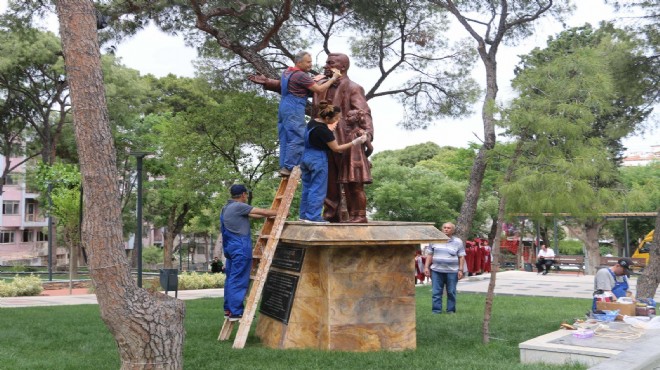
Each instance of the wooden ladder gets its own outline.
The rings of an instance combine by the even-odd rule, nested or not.
[[[252,282],[242,318],[238,321],[230,321],[226,317],[217,340],[228,340],[233,330],[235,322],[240,323],[233,345],[234,349],[243,349],[255,315],[258,303],[261,297],[266,278],[271,265],[274,254],[296,190],[300,179],[301,172],[299,166],[295,166],[289,177],[283,177],[270,209],[277,209],[277,217],[266,219],[253,249],[253,263],[251,275]]]

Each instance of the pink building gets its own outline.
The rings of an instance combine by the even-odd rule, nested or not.
[[[660,161],[660,145],[651,145],[651,152],[639,152],[631,153],[622,160],[622,166],[645,166],[651,164],[651,163]]]
[[[22,164],[11,172],[6,179],[0,199],[2,203],[2,212],[0,216],[0,265],[12,264],[43,265],[48,252],[47,247],[47,219],[41,214],[38,199],[38,195],[26,182],[26,165]],[[4,172],[5,157],[0,154],[0,173]],[[10,158],[11,167],[21,161],[21,158]],[[57,257],[64,258],[64,249],[62,255]]]

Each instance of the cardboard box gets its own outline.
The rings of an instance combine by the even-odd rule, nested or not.
[[[635,311],[635,304],[627,304],[611,302],[603,302],[597,301],[596,306],[597,310],[614,310],[618,309],[620,315],[635,316],[636,312]]]

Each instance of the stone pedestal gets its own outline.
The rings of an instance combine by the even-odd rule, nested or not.
[[[270,271],[285,274],[289,280],[298,280],[292,297],[281,299],[290,303],[288,313],[277,318],[264,314],[264,304],[270,306],[274,300],[269,298],[268,303],[262,298],[256,333],[265,345],[271,348],[312,348],[330,350],[357,351],[402,350],[416,348],[415,290],[414,285],[414,252],[422,243],[445,242],[448,238],[430,223],[374,222],[366,224],[340,224],[318,225],[299,222],[288,222],[283,230],[278,247],[279,256],[275,259]],[[286,296],[287,287],[283,293],[275,292],[276,298]],[[265,287],[264,296],[268,293]]]

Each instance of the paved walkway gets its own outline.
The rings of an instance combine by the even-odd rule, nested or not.
[[[0,298],[0,308],[28,307],[45,306],[73,305],[88,304],[98,304],[97,299],[95,294],[80,294],[78,295],[35,296],[29,297],[18,297]],[[208,298],[223,297],[224,289],[206,289],[202,290],[182,290],[178,292],[178,298],[182,300],[186,300],[204,298]],[[173,297],[175,293],[169,291],[169,295]]]
[[[539,296],[592,299],[593,287],[593,276],[571,273],[551,273],[547,275],[539,275],[534,272],[518,271],[505,271],[498,273],[495,290],[495,294],[508,295]],[[96,296],[92,294],[81,294],[77,295],[51,296],[20,297],[0,298],[0,308],[21,307],[90,304],[97,304]],[[489,285],[490,274],[469,277],[460,281],[457,288],[458,292],[486,293]],[[183,290],[178,292],[178,298],[184,300],[203,298],[223,297],[224,289],[207,289],[203,290]],[[633,277],[630,281],[633,292],[636,286],[637,279]],[[660,291],[655,296],[656,301],[660,301]],[[173,291],[168,294],[174,296]]]
[[[594,288],[593,275],[577,275],[577,273],[551,273],[547,275],[542,275],[535,272],[517,271],[506,271],[498,274],[496,282],[495,293],[505,295],[544,296],[571,298],[581,298],[592,299]],[[460,281],[457,288],[459,292],[474,292],[483,293],[487,292],[488,287],[490,280],[490,275],[480,275],[466,278]],[[629,279],[630,288],[634,292],[636,287],[637,277]],[[655,301],[660,300],[660,292],[656,292]]]

